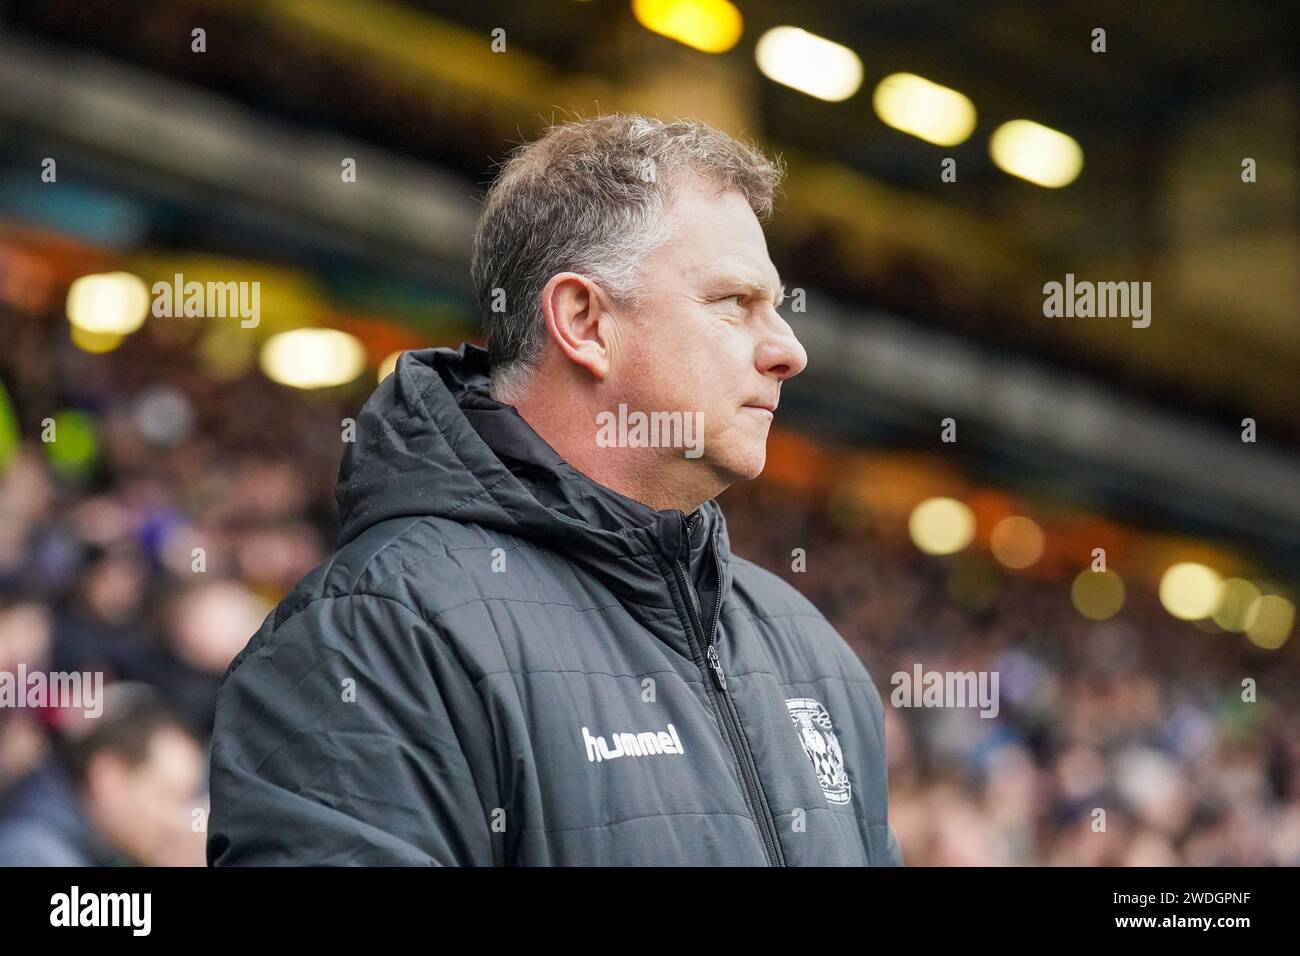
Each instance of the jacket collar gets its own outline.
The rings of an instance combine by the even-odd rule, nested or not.
[[[357,441],[350,445],[341,467],[338,494],[342,520],[341,545],[376,523],[398,516],[435,515],[532,539],[563,552],[607,578],[616,589],[650,604],[664,605],[663,576],[679,558],[695,576],[711,560],[707,548],[712,542],[723,562],[725,589],[730,552],[724,517],[714,500],[701,506],[695,533],[686,535],[686,517],[680,510],[657,510],[605,487],[569,465],[512,407],[489,396],[487,350],[467,343],[455,350],[443,348],[404,352],[395,371],[377,388],[357,419]]]

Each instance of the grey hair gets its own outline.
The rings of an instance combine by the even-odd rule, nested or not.
[[[635,114],[612,114],[552,125],[541,138],[513,150],[486,196],[474,240],[471,270],[490,359],[492,395],[505,402],[515,396],[544,351],[546,336],[540,301],[545,284],[557,273],[570,271],[589,277],[617,302],[635,311],[642,305],[640,262],[672,236],[664,213],[675,184],[690,174],[717,185],[719,192],[740,191],[760,221],[771,215],[775,192],[785,172],[781,158],[769,159],[756,147],[698,121],[681,119],[670,122]]]

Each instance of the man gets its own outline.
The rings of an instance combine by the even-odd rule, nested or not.
[[[882,865],[902,862],[887,816],[881,701],[869,675],[847,645],[810,603],[779,578],[732,554],[716,494],[760,473],[782,383],[804,369],[807,355],[777,310],[783,294],[758,220],[769,213],[780,170],[756,150],[700,123],[610,116],[557,126],[510,158],[487,196],[475,242],[473,270],[489,346],[407,352],[364,408],[341,470],[341,549],[281,604],[233,664],[220,693],[213,751],[209,861],[215,864],[695,865]]]
[[[204,864],[202,833],[193,826],[194,810],[201,809],[204,762],[200,746],[152,688],[142,684],[119,682],[106,688],[102,715],[95,717],[72,710],[58,734],[59,759],[48,759],[0,801],[0,866],[194,866]]]

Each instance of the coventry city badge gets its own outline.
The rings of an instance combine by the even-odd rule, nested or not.
[[[842,751],[832,726],[831,718],[825,706],[815,699],[807,698],[786,699],[786,704],[804,750],[812,764],[823,792],[831,804],[847,804],[851,798],[851,784],[845,768]]]

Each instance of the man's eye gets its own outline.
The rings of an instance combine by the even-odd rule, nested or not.
[[[730,302],[734,301],[738,307],[744,307],[747,296],[743,293],[738,293],[736,294],[732,294],[726,297],[723,301]]]

